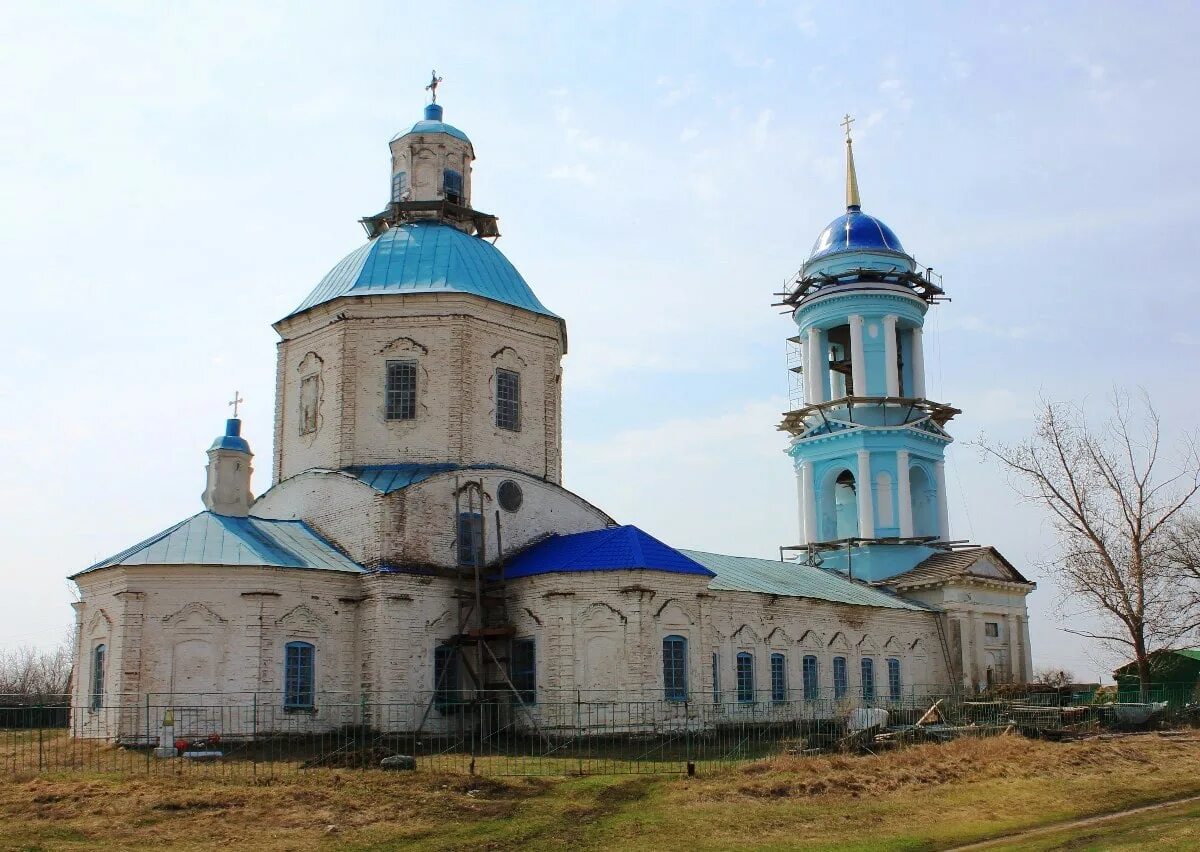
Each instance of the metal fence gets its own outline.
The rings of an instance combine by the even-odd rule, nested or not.
[[[1082,696],[1035,694],[989,698],[913,688],[901,695],[884,697],[826,693],[776,700],[758,693],[746,702],[724,695],[690,696],[684,699],[539,693],[527,704],[510,695],[473,701],[429,694],[401,702],[372,696],[321,695],[312,707],[288,708],[274,694],[130,695],[108,704],[73,706],[64,698],[46,697],[32,701],[0,696],[0,772],[7,774],[80,770],[128,773],[162,773],[270,777],[319,767],[379,769],[387,757],[409,769],[501,775],[534,775],[702,772],[715,766],[783,754],[811,754],[834,751],[869,751],[966,736],[986,736],[1013,729],[1048,736],[1121,723],[1110,705],[1078,701]]]

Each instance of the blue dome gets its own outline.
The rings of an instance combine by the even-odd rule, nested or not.
[[[436,133],[444,133],[471,144],[470,140],[464,132],[457,128],[442,121],[443,113],[441,106],[436,104],[426,105],[424,119],[415,123],[410,130],[396,136],[396,138],[413,133],[431,134]]]
[[[210,447],[209,451],[220,449],[233,450],[248,454],[252,453],[248,443],[241,435],[241,419],[231,418],[226,421],[226,430],[224,435],[218,436]]]
[[[340,297],[431,292],[451,292],[468,293],[551,317],[558,317],[544,307],[518,272],[501,252],[484,239],[469,235],[452,226],[432,221],[415,221],[391,228],[350,254],[329,272],[309,295],[289,316]]]
[[[847,212],[830,223],[818,236],[807,263],[828,256],[845,252],[862,251],[880,251],[905,254],[905,250],[894,232],[882,221],[861,211],[856,207],[850,207]]]

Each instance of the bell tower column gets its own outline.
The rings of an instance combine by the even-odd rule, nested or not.
[[[850,330],[852,379],[854,387],[854,396],[863,397],[867,396],[867,386],[866,365],[863,335],[863,317],[857,314],[848,316],[848,322]]]
[[[869,450],[858,450],[857,455],[857,496],[859,531],[859,537],[869,539],[874,537],[873,491],[871,474],[870,455]]]

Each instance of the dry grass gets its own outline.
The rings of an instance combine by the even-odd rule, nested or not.
[[[694,779],[640,777],[496,779],[426,773],[402,774],[322,769],[296,773],[269,784],[201,777],[110,776],[78,773],[12,777],[0,782],[0,849],[206,849],[218,846],[263,849],[524,849],[579,848],[669,849],[790,848],[931,849],[1011,830],[1200,791],[1200,741],[1147,735],[1118,740],[1055,744],[1009,736],[917,747],[874,757],[776,758]]]

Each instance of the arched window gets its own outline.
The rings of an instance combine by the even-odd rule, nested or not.
[[[92,710],[99,710],[103,704],[106,657],[106,644],[99,644],[93,649],[92,662],[92,674],[90,706]]]
[[[402,202],[407,200],[406,195],[408,191],[408,186],[407,173],[403,171],[393,174],[392,183],[392,202]]]
[[[875,697],[874,661],[869,658],[863,658],[861,662],[862,696],[865,701],[873,701]]]
[[[682,701],[687,699],[687,642],[684,637],[676,635],[664,637],[663,644],[663,670],[665,698],[670,701]]]
[[[771,653],[771,697],[773,702],[785,702],[788,698],[788,694],[786,670],[786,659],[783,653]]]
[[[435,647],[433,676],[434,694],[434,702],[437,707],[443,710],[459,701],[459,660],[457,652],[453,646],[442,644]]]
[[[463,177],[462,173],[448,168],[443,170],[443,193],[446,200],[455,204],[464,204]]]
[[[497,369],[495,373],[496,402],[495,421],[497,427],[510,431],[520,431],[521,427],[520,406],[520,375],[514,371],[503,369]]]
[[[482,532],[483,518],[482,514],[475,512],[459,512],[457,526],[457,552],[459,565],[466,566],[474,566],[479,559],[482,546]]]
[[[315,648],[311,643],[296,641],[285,644],[284,707],[290,709],[311,709],[315,704]]]
[[[833,659],[833,671],[834,695],[836,699],[844,698],[848,692],[848,681],[847,662],[845,658],[840,656]]]
[[[888,670],[889,690],[890,697],[894,700],[899,700],[902,692],[901,665],[900,660],[896,658],[889,658],[887,661]]]
[[[912,502],[913,532],[914,536],[934,536],[938,535],[936,494],[929,477],[923,468],[914,466],[909,469],[910,494]]]
[[[755,700],[753,661],[753,655],[748,652],[738,652],[736,660],[736,678],[737,700],[742,703],[749,703]]]
[[[835,514],[835,529],[833,539],[843,539],[857,537],[859,533],[857,496],[856,495],[857,485],[854,475],[848,470],[842,470],[836,477],[833,487],[833,503]]]
[[[818,678],[819,674],[817,657],[813,655],[806,655],[803,659],[803,682],[804,698],[809,701],[816,700],[819,695],[819,683]]]

